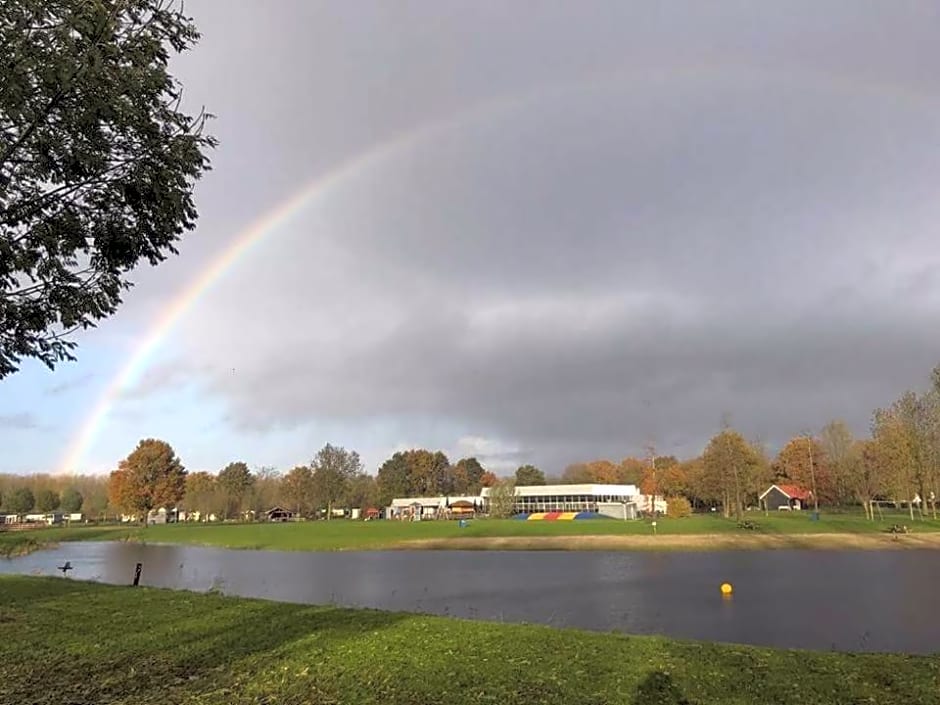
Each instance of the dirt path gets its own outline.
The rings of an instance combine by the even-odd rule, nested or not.
[[[778,535],[758,534],[719,534],[640,536],[626,535],[509,537],[467,537],[443,539],[426,539],[400,542],[389,548],[403,549],[474,550],[703,550],[810,549],[832,550],[837,549],[940,549],[940,533],[913,534],[896,536],[887,534],[849,534],[827,533]]]

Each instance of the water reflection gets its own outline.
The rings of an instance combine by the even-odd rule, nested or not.
[[[499,552],[397,551],[385,552],[315,553],[245,551],[108,542],[65,544],[54,550],[0,562],[0,572],[57,574],[55,567],[67,560],[75,566],[70,579],[88,579],[117,584],[130,584],[137,561],[144,564],[141,584],[201,591],[216,589],[230,594],[304,603],[328,603],[430,613],[502,621],[547,623],[553,625],[800,648],[940,653],[940,594],[933,587],[940,583],[940,561],[933,551],[752,551],[707,553]],[[734,598],[723,601],[718,587],[725,580],[735,585]]]

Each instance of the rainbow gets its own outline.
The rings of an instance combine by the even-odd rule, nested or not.
[[[834,85],[854,91],[868,90],[887,95],[937,104],[938,97],[924,93],[922,87],[852,80],[840,75],[765,70],[730,66],[701,65],[666,68],[657,70],[637,69],[598,75],[588,80],[549,85],[528,93],[491,100],[449,117],[424,124],[383,141],[339,164],[310,182],[239,232],[228,246],[196,277],[175,296],[146,334],[125,364],[106,387],[69,443],[57,469],[58,473],[74,472],[91,446],[111,408],[147,366],[149,359],[169,332],[201,296],[226,274],[228,270],[266,236],[276,231],[304,209],[323,199],[335,188],[363,173],[405,153],[410,149],[456,128],[491,119],[521,109],[540,99],[559,96],[579,90],[585,92],[626,79],[656,80],[662,78],[715,76],[716,71],[741,75],[797,78],[806,83]]]
[[[505,97],[483,103],[473,109],[442,120],[424,124],[379,143],[330,169],[327,173],[314,179],[238,233],[223,251],[170,301],[124,365],[106,387],[69,443],[56,472],[60,474],[75,472],[98,433],[111,408],[146,368],[151,357],[168,333],[205,292],[224,276],[229,269],[270,233],[274,233],[302,211],[324,198],[335,188],[363,173],[405,153],[410,149],[454,129],[520,109],[545,93],[540,91],[517,97]]]

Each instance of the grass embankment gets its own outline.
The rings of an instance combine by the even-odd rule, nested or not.
[[[591,520],[556,522],[532,522],[512,520],[473,520],[463,529],[454,521],[399,522],[395,521],[354,522],[350,521],[326,521],[277,524],[186,524],[153,526],[135,531],[134,538],[142,541],[204,545],[248,549],[293,550],[356,550],[410,548],[450,549],[488,549],[714,550],[743,548],[865,548],[940,547],[940,522],[926,520],[913,523],[900,516],[886,517],[884,521],[867,522],[862,515],[842,514],[823,515],[819,521],[811,521],[808,514],[749,516],[759,527],[755,530],[739,529],[736,521],[716,516],[700,515],[678,519],[659,519],[655,537],[648,521]],[[886,535],[885,529],[893,523],[912,525],[914,534],[901,536]]]
[[[255,703],[443,703],[628,703],[632,705],[749,705],[756,703],[835,705],[903,705],[936,704],[940,698],[940,662],[938,658],[805,652],[592,633],[525,625],[509,625],[365,610],[314,607],[151,589],[118,588],[63,579],[0,576],[0,702],[7,704],[198,703],[202,705]]]
[[[658,521],[655,536],[649,521],[597,520],[542,522],[485,519],[473,520],[463,529],[454,521],[399,522],[395,521],[331,521],[235,524],[176,524],[141,527],[66,527],[0,534],[0,556],[29,552],[55,542],[81,540],[133,540],[147,542],[214,546],[243,549],[294,550],[450,549],[461,550],[505,549],[554,550],[691,550],[845,548],[869,549],[890,548],[940,548],[940,521],[918,520],[912,523],[906,515],[886,515],[884,519],[870,523],[860,514],[823,514],[819,521],[811,521],[809,513],[762,516],[754,514],[747,517],[758,525],[756,530],[742,530],[735,521],[712,515],[699,515],[678,519],[663,518]],[[909,524],[913,534],[897,536],[885,533],[886,528],[894,524]]]
[[[59,542],[72,541],[110,540],[121,539],[131,536],[134,532],[125,527],[115,526],[73,526],[36,529],[23,531],[0,531],[0,557],[10,557],[27,554],[33,551],[49,547]]]

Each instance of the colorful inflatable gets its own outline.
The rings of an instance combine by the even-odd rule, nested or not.
[[[524,513],[516,515],[514,518],[518,520],[531,521],[562,521],[600,518],[602,516],[595,512],[546,512],[542,513]]]

